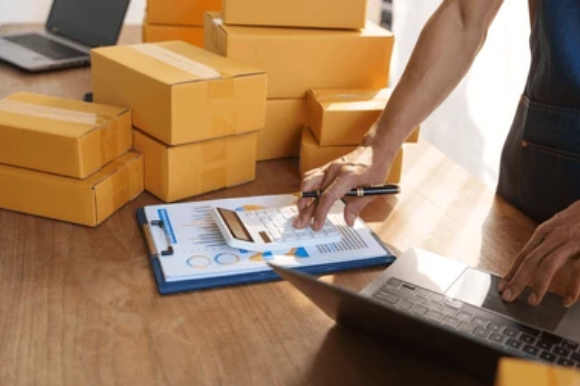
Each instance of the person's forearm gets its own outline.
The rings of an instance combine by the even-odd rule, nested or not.
[[[484,42],[488,28],[500,7],[501,1],[495,0],[448,0],[443,2],[425,26],[418,41],[405,71],[381,117],[375,126],[363,141],[363,145],[371,145],[384,155],[394,155],[411,132],[417,127],[445,100],[466,74]]]

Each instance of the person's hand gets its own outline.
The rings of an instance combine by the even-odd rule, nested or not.
[[[335,202],[343,197],[346,193],[355,188],[376,185],[384,183],[391,161],[388,155],[377,154],[372,146],[360,146],[352,152],[320,168],[311,171],[305,174],[301,187],[302,191],[319,191],[323,192],[320,198],[315,200],[301,198],[298,203],[299,214],[294,222],[294,226],[299,229],[307,227],[313,221],[312,228],[316,231],[321,229],[331,208]],[[345,209],[345,221],[349,226],[353,226],[356,219],[364,207],[372,201],[373,197],[362,197],[350,200]]]
[[[500,291],[504,300],[510,302],[514,300],[520,295],[527,285],[530,285],[533,291],[527,301],[533,305],[538,305],[542,300],[554,275],[568,260],[575,259],[573,271],[564,300],[565,307],[570,307],[578,300],[580,293],[580,260],[576,259],[580,256],[580,201],[579,201],[543,224],[538,228],[531,239],[520,253],[510,271],[503,279],[499,286]]]

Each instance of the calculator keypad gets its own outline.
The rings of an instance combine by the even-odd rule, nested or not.
[[[261,231],[265,230],[274,243],[292,242],[302,240],[322,239],[330,237],[340,236],[340,232],[336,226],[327,219],[322,229],[318,232],[314,232],[311,227],[303,229],[295,229],[292,224],[298,213],[296,207],[285,207],[281,208],[276,208],[242,212],[237,214],[250,231],[257,230]]]

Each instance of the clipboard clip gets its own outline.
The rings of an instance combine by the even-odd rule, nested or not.
[[[174,249],[171,244],[171,240],[169,235],[166,229],[163,221],[158,220],[154,220],[147,224],[147,223],[143,225],[145,237],[147,241],[148,245],[153,257],[166,256],[172,256],[174,253]],[[168,246],[167,250],[161,251],[160,253],[158,252],[154,242],[152,236],[150,229],[152,226],[156,226],[160,227],[164,234]]]

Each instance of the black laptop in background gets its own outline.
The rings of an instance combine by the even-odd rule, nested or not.
[[[0,60],[11,64],[30,72],[37,72],[72,67],[85,66],[90,64],[90,50],[95,47],[115,45],[118,39],[123,24],[130,0],[54,0],[44,31],[0,35]]]

